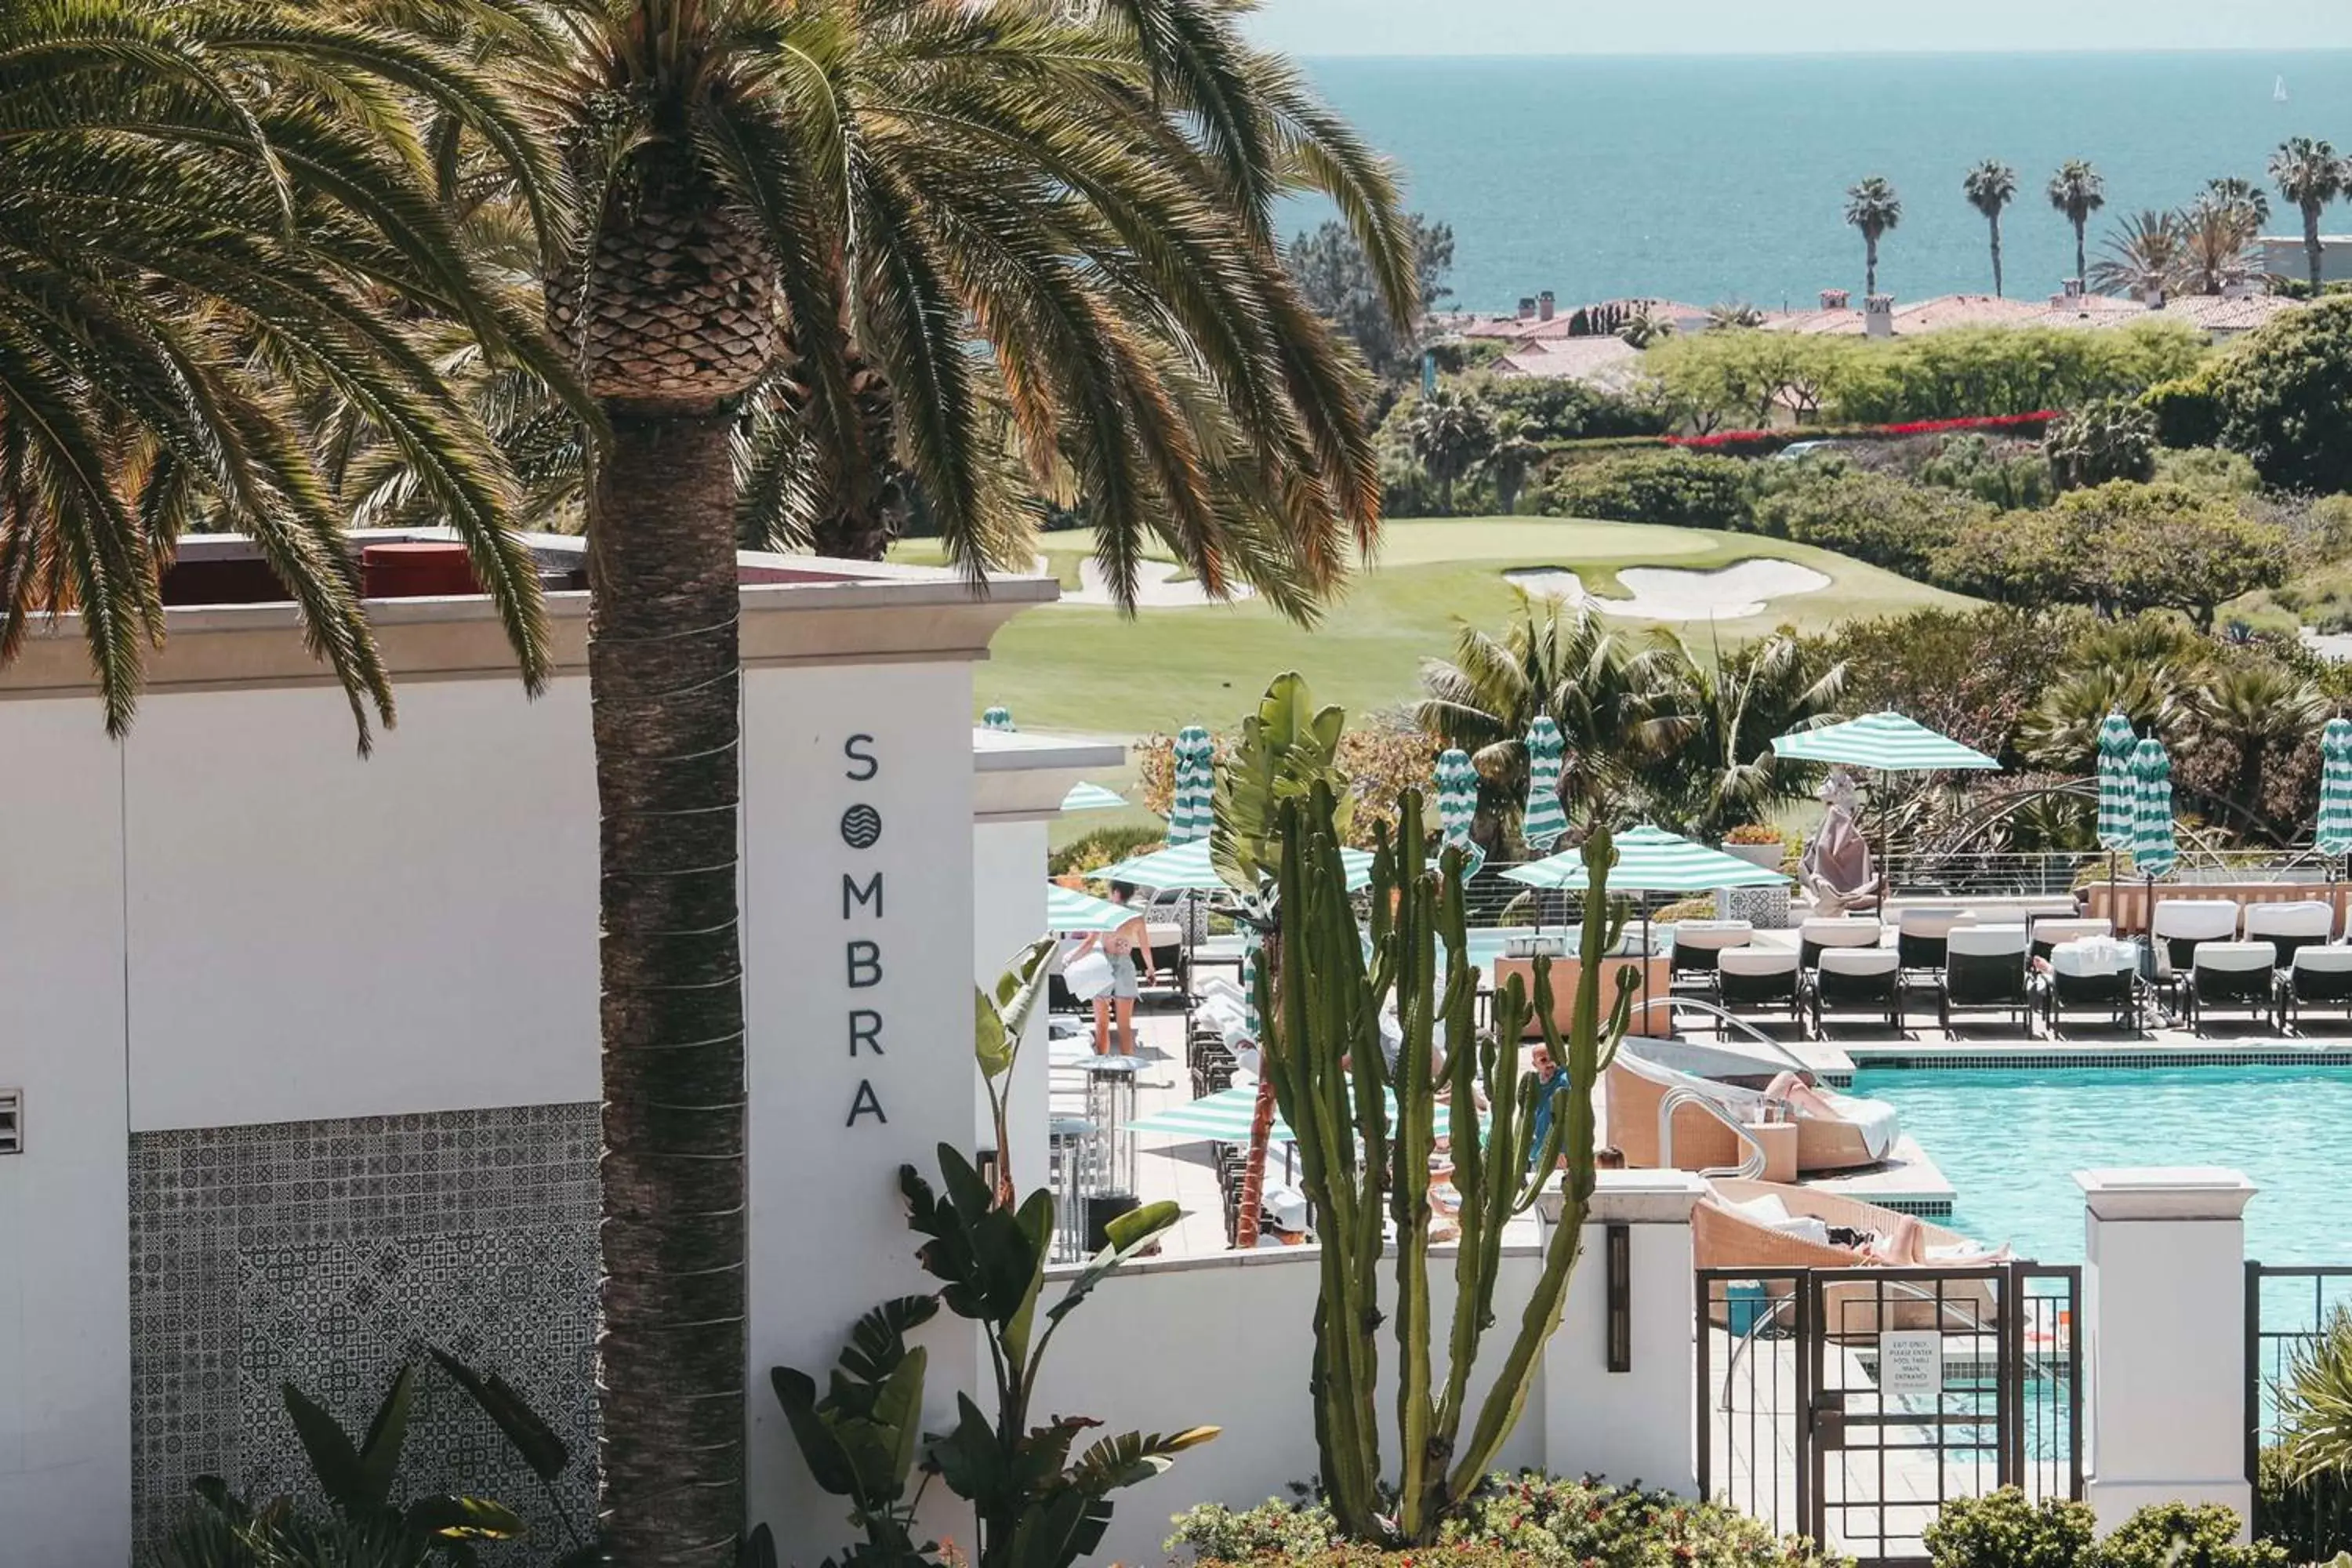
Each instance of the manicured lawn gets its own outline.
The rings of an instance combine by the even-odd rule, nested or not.
[[[1846,618],[1966,601],[1828,552],[1753,536],[1645,525],[1530,519],[1391,521],[1377,565],[1359,575],[1315,629],[1294,626],[1260,604],[1146,609],[1131,621],[1107,608],[1062,605],[1024,613],[996,637],[992,661],[975,671],[978,705],[1006,704],[1023,727],[1132,736],[1197,721],[1225,728],[1251,703],[1272,675],[1293,668],[1307,675],[1318,696],[1359,713],[1395,708],[1414,697],[1420,659],[1449,651],[1458,620],[1499,626],[1516,601],[1501,573],[1512,567],[1569,567],[1602,595],[1617,592],[1616,568],[1651,564],[1705,571],[1761,557],[1796,561],[1831,577],[1830,587],[1777,601],[1753,619],[1682,627],[1693,640],[1744,641],[1784,623],[1815,630]],[[1045,551],[1055,574],[1074,584],[1084,535],[1047,535]],[[939,560],[935,544],[917,540],[894,557],[912,562]]]

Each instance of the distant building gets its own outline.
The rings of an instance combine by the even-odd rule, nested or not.
[[[1616,336],[1552,337],[1521,343],[1494,363],[1493,371],[1498,377],[1570,380],[1603,391],[1624,392],[1640,377],[1642,352]]]
[[[2298,279],[2309,279],[2309,264],[2303,236],[2263,236],[2257,242],[2262,257],[2262,268],[2265,273]],[[2323,236],[2322,277],[2324,281],[2352,280],[2352,235]]]
[[[2297,300],[2271,294],[2178,295],[2152,301],[2068,290],[2041,300],[1958,293],[1892,307],[1891,336],[1905,337],[1969,327],[2053,327],[2115,328],[2158,317],[2181,321],[2218,341],[2234,337],[2301,305]],[[1869,309],[1854,307],[1843,290],[1824,290],[1820,307],[1812,310],[1767,313],[1763,330],[1814,335],[1866,336],[1869,332]],[[2352,264],[2352,240],[2347,240],[2347,264]]]

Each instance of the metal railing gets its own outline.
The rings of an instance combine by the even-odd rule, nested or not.
[[[2352,1266],[2267,1266],[2251,1259],[2246,1265],[2245,1329],[2246,1387],[2245,1475],[2253,1490],[2253,1535],[2285,1545],[2295,1562],[2322,1562],[2352,1546],[2352,1489],[2324,1482],[2288,1486],[2278,1474],[2265,1479],[2265,1458],[2284,1436],[2279,1388],[2290,1377],[2298,1356],[2318,1342],[2337,1312],[2352,1308]]]
[[[1748,1151],[1738,1167],[1706,1169],[1697,1173],[1704,1177],[1727,1176],[1749,1181],[1762,1176],[1768,1165],[1768,1157],[1761,1141],[1723,1106],[1693,1088],[1676,1085],[1661,1097],[1658,1114],[1658,1166],[1664,1170],[1675,1170],[1673,1155],[1673,1120],[1675,1112],[1684,1105],[1695,1106],[1725,1125]]]

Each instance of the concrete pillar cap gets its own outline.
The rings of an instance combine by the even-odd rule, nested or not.
[[[2091,1169],[2073,1173],[2084,1192],[2088,1211],[2096,1218],[2121,1220],[2210,1220],[2240,1218],[2258,1188],[2241,1170],[2214,1166]]]

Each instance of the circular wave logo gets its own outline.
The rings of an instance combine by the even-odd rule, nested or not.
[[[840,822],[841,837],[849,847],[861,850],[871,848],[877,842],[882,831],[882,821],[879,812],[870,805],[860,803],[850,807],[844,813]]]

